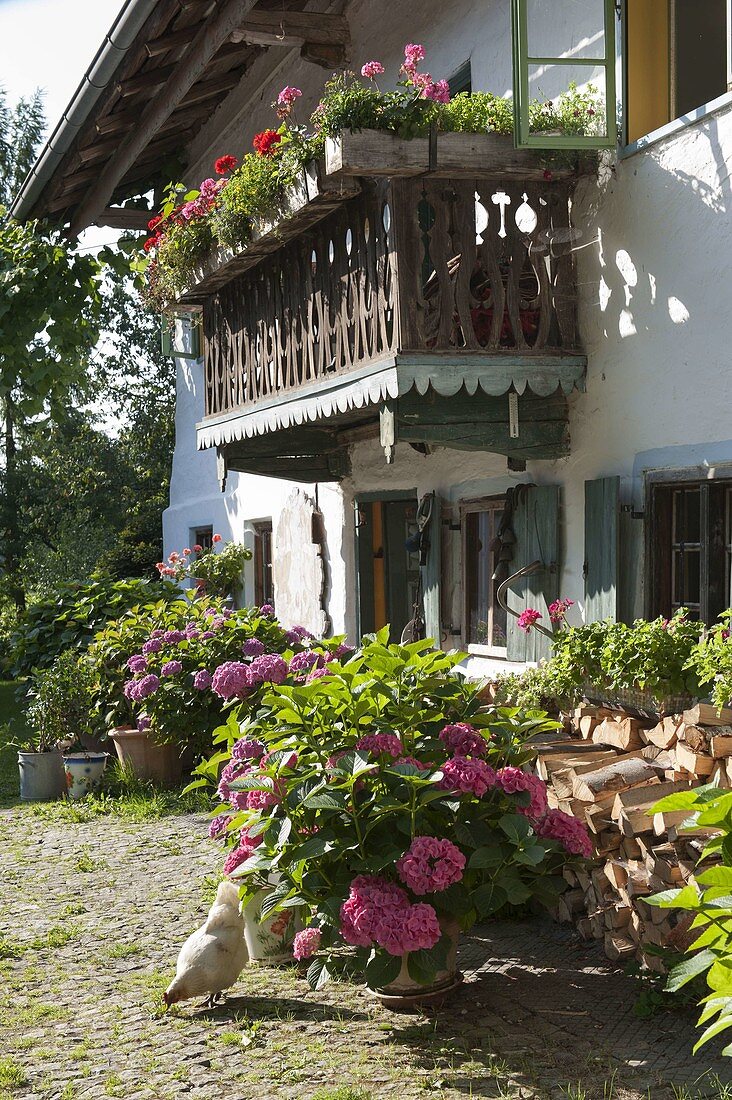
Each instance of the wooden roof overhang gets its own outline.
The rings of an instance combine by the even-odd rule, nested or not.
[[[12,206],[15,216],[48,218],[60,224],[70,224],[74,234],[91,224],[143,229],[150,212],[120,209],[116,204],[151,191],[157,191],[184,170],[186,147],[245,77],[256,60],[271,47],[277,47],[273,62],[282,60],[282,48],[298,51],[303,58],[332,69],[347,62],[350,45],[348,23],[339,12],[342,3],[319,0],[317,13],[306,0],[160,0],[128,0],[38,162]],[[114,28],[135,9],[152,10],[124,50],[113,47]]]

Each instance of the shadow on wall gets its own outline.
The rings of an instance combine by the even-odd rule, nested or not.
[[[727,215],[732,207],[729,163],[732,158],[732,109],[728,109],[618,163],[616,169],[602,168],[599,180],[581,184],[577,194],[578,228],[574,249],[577,260],[581,301],[580,322],[589,352],[599,349],[602,342],[626,341],[647,335],[655,338],[665,331],[670,336],[701,339],[715,335],[710,327],[718,312],[732,260],[732,229]],[[728,341],[719,325],[719,339]]]

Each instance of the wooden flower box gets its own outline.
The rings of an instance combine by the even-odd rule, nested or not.
[[[221,246],[211,250],[196,271],[193,280],[179,296],[176,304],[190,308],[202,305],[205,299],[235,278],[260,262],[263,257],[278,250],[288,241],[301,235],[304,230],[318,222],[360,191],[360,185],[356,179],[332,180],[326,176],[323,163],[311,163],[303,172],[300,180],[288,190],[282,208],[270,219],[262,219],[253,224],[250,240],[238,247]]]
[[[556,157],[536,151],[515,148],[512,136],[493,133],[480,134],[449,132],[437,132],[430,137],[403,139],[392,133],[373,130],[364,130],[357,132],[343,131],[337,138],[327,138],[325,154],[325,174],[331,180],[366,176],[406,177],[427,174],[437,178],[479,178],[485,180],[519,180],[529,182],[543,182],[549,178],[559,180],[573,178],[578,174],[575,166],[554,164]]]

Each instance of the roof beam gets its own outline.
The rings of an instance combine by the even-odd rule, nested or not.
[[[231,37],[233,41],[268,46],[301,46],[307,43],[317,43],[333,45],[350,46],[350,32],[346,16],[334,14],[290,11],[286,12],[256,10],[251,13]]]
[[[134,164],[136,159],[190,90],[203,76],[210,61],[236,28],[241,26],[256,0],[228,0],[217,19],[205,23],[196,36],[177,70],[142,112],[135,129],[128,134],[93,186],[89,190],[75,212],[70,229],[71,235],[76,235],[99,215],[117,185]]]
[[[109,206],[104,209],[94,223],[98,226],[104,226],[122,230],[138,230],[143,231],[147,229],[148,222],[153,216],[154,212],[150,210]]]

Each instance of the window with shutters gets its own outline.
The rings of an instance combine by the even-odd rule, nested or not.
[[[274,605],[273,564],[272,554],[273,526],[271,520],[254,523],[254,566],[255,588],[255,602],[258,607],[267,604]]]
[[[498,532],[505,505],[504,497],[460,502],[461,513],[465,639],[466,644],[485,648],[505,654],[507,642],[507,618],[505,610],[499,606],[496,596],[499,580],[493,578],[498,564],[496,554]]]
[[[651,614],[669,616],[681,607],[686,607],[692,617],[710,624],[730,605],[730,576],[732,568],[732,481],[703,480],[653,486],[651,492],[651,535],[649,559],[651,563]]]

